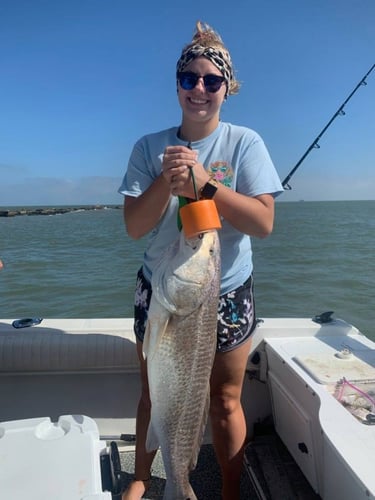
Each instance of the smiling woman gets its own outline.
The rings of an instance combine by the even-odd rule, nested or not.
[[[185,199],[189,205],[205,200],[215,203],[223,224],[219,231],[221,258],[220,297],[216,308],[214,303],[216,347],[215,360],[207,367],[210,374],[210,416],[214,446],[222,477],[222,500],[238,500],[246,427],[241,401],[241,390],[255,322],[250,236],[266,237],[272,230],[274,215],[274,197],[282,192],[282,186],[263,141],[257,133],[245,127],[222,122],[220,116],[222,104],[228,97],[238,92],[240,86],[235,77],[231,57],[221,38],[211,27],[198,22],[192,41],[183,49],[176,67],[177,97],[183,114],[180,125],[143,137],[135,145],[119,192],[124,195],[124,217],[128,235],[136,240],[150,233],[150,241],[145,252],[143,265],[138,274],[135,302],[135,331],[142,378],[142,393],[138,409],[137,424],[135,479],[124,494],[122,500],[139,500],[149,485],[150,471],[155,452],[145,446],[151,408],[156,406],[150,399],[148,377],[151,368],[144,359],[142,346],[146,328],[152,329],[155,322],[151,298],[152,290],[159,290],[155,279],[161,256],[165,256],[169,245],[179,238],[178,218],[180,201]],[[209,331],[195,324],[194,330],[205,339],[209,339]],[[182,497],[196,499],[194,494],[190,492]],[[189,235],[183,222],[184,236],[189,241]],[[193,363],[194,355],[188,356],[187,363]],[[186,462],[194,467],[194,457]],[[167,494],[164,498],[173,499],[178,498]],[[185,391],[177,386],[177,394]]]

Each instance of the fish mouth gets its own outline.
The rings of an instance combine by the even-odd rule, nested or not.
[[[181,284],[189,284],[200,285],[201,283],[200,281],[194,280],[190,280],[184,277],[185,278],[180,277],[178,274],[174,273],[173,272],[173,277]]]

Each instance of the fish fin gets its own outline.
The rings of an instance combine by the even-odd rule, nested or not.
[[[148,314],[148,319],[146,325],[145,334],[143,344],[143,353],[144,359],[151,359],[157,350],[164,333],[166,331],[170,317],[170,313],[160,305],[157,301],[152,298]]]
[[[158,449],[160,445],[159,440],[156,433],[151,418],[148,428],[146,440],[146,449],[148,453],[150,452]]]
[[[148,355],[150,342],[150,331],[149,322],[147,322],[146,325],[145,332],[142,345],[142,352],[143,358],[145,361]]]

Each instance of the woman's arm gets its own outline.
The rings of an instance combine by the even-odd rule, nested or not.
[[[125,196],[124,203],[124,218],[126,230],[129,236],[134,239],[139,239],[155,227],[164,213],[168,204],[171,195],[169,186],[163,175],[159,175],[146,191],[137,197]]]
[[[188,171],[187,165],[191,165],[195,163],[197,153],[185,147],[177,147],[177,148],[179,154],[177,160],[174,154],[167,154],[170,150],[175,151],[173,147],[166,148],[163,158],[162,167],[162,172],[144,192],[138,197],[125,196],[124,205],[124,219],[127,232],[132,239],[139,239],[150,231],[157,225],[164,213],[168,205],[172,191],[173,179],[178,177]]]
[[[183,196],[194,199],[194,194],[190,171],[186,165],[193,166],[193,170],[197,187],[199,191],[210,178],[202,164],[196,162],[196,153],[183,146],[167,147],[165,152],[162,167],[162,173],[150,186],[147,190],[138,197],[125,196],[124,207],[124,216],[127,232],[131,238],[139,239],[154,228],[160,220],[167,207],[171,194]],[[272,232],[274,217],[274,197],[270,194],[264,194],[254,197],[243,195],[219,183],[214,199],[220,214],[234,227],[243,233],[262,238],[266,237]]]
[[[255,197],[251,197],[235,192],[229,188],[219,183],[214,199],[219,213],[234,227],[243,233],[261,238],[265,238],[272,232],[274,219],[274,197],[270,194],[263,194]]]
[[[254,197],[247,196],[237,192],[218,182],[218,188],[214,196],[214,200],[220,214],[234,227],[245,234],[262,238],[266,237],[272,232],[274,219],[274,197],[270,194],[264,194]],[[192,181],[190,172],[186,169],[175,175],[170,180],[170,190],[175,195],[179,195],[194,199],[194,194]],[[196,185],[199,192],[210,178],[203,165],[194,161],[193,169]],[[168,148],[173,154],[173,158],[176,165],[181,161],[186,161],[184,153],[184,148],[180,147],[178,148]]]

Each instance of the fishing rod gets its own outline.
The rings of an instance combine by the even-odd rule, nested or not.
[[[332,117],[315,139],[309,147],[290,172],[282,182],[282,185],[285,190],[290,190],[292,189],[289,183],[291,178],[302,163],[311,151],[316,148],[320,148],[319,141],[320,139],[335,119],[339,116],[345,115],[344,108],[345,106],[360,87],[367,84],[366,79],[375,67],[374,63],[369,70],[346,99],[334,114]]]

